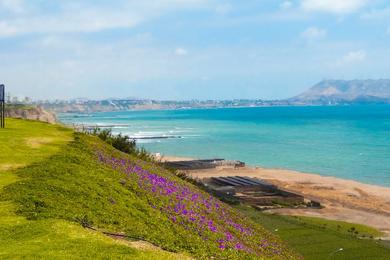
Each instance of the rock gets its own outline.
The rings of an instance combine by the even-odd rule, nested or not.
[[[40,107],[30,107],[16,106],[13,106],[6,108],[5,115],[5,117],[32,120],[36,120],[49,123],[54,125],[57,121],[56,115],[52,113],[47,111]]]

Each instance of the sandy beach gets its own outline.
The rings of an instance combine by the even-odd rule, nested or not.
[[[325,207],[322,209],[275,209],[270,211],[278,214],[295,215],[318,217],[334,220],[339,220],[371,226],[377,228],[390,236],[390,188],[360,183],[356,181],[324,176],[281,169],[272,169],[247,167],[241,168],[223,167],[213,169],[188,171],[188,174],[194,178],[203,178],[227,176],[245,176],[259,178],[265,180],[282,188],[302,195],[308,199],[319,201]],[[189,160],[189,158],[171,157],[164,156],[165,161]]]

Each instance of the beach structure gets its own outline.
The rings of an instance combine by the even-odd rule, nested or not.
[[[226,177],[215,177],[204,179],[202,182],[210,189],[214,192],[223,197],[234,197],[240,201],[251,205],[260,207],[267,206],[273,206],[278,204],[285,205],[298,205],[304,203],[304,197],[298,194],[283,190],[280,189],[276,186],[259,179],[241,176],[230,176]]]
[[[213,193],[219,196],[236,200],[258,207],[271,207],[277,205],[298,205],[304,203],[304,197],[298,194],[283,190],[280,189],[276,186],[260,179],[243,176],[222,176],[218,177],[204,178],[198,180]],[[191,171],[213,169],[218,167],[237,168],[245,167],[245,163],[240,161],[232,161],[221,159],[206,159],[202,160],[174,161],[164,163],[164,166],[168,168],[186,172],[191,177]]]
[[[0,128],[5,128],[5,87],[2,83],[0,86]]]

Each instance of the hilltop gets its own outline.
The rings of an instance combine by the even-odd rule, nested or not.
[[[291,103],[314,104],[325,104],[354,103],[390,103],[390,80],[386,79],[380,80],[353,80],[349,81],[341,80],[324,80],[315,85],[307,91],[289,100]]]

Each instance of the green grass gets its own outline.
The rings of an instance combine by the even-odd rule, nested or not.
[[[236,259],[249,256],[246,252],[233,249],[222,250],[214,240],[212,243],[187,227],[173,221],[164,212],[150,205],[153,195],[144,192],[131,184],[126,184],[132,179],[126,179],[126,174],[100,162],[97,151],[119,158],[125,158],[149,171],[184,185],[197,189],[171,173],[151,162],[144,162],[137,158],[119,152],[96,137],[75,133],[66,128],[36,122],[19,120],[7,120],[8,129],[1,130],[0,146],[4,155],[0,160],[2,166],[0,194],[0,258],[20,258],[24,257],[41,258],[105,258],[109,259],[124,258],[132,259],[136,258],[159,259],[172,258],[183,259],[190,255],[199,258],[208,258],[215,256],[220,259]],[[246,226],[253,228],[259,238],[269,241],[267,248],[275,249],[277,253],[295,260],[296,254],[286,247],[284,243],[257,224],[239,215],[238,219]],[[144,250],[128,246],[104,235],[102,231],[125,234],[129,240],[147,241],[160,249]],[[98,231],[92,231],[83,227],[86,223]],[[229,214],[237,213],[229,208]]]
[[[216,253],[208,244],[184,229],[169,222],[165,216],[149,206],[148,199],[140,195],[139,191],[130,189],[124,183],[124,177],[116,171],[97,162],[95,151],[97,149],[120,154],[96,138],[74,133],[70,130],[59,126],[36,122],[10,119],[7,123],[8,129],[0,129],[0,259],[31,258],[54,259],[76,258],[119,259],[182,259],[190,255],[206,258]],[[237,206],[238,210],[251,219],[282,238],[294,249],[308,259],[389,259],[390,250],[367,237],[381,235],[377,230],[365,226],[313,218],[269,215],[244,206]],[[136,240],[146,240],[162,248],[157,250],[135,248],[122,241],[115,240],[99,232],[83,228],[79,221],[87,222],[100,230],[124,233]],[[155,165],[146,162],[148,169],[159,170]],[[356,238],[364,235],[367,239]],[[341,247],[343,251],[335,253]]]
[[[89,231],[76,224],[61,220],[46,220],[42,221],[22,221],[18,225],[2,226],[0,233],[1,238],[0,243],[0,259],[7,259],[23,258],[34,259],[87,259],[97,259],[150,259],[154,258],[163,259],[175,259],[174,255],[166,252],[141,251],[127,246],[119,241],[116,241],[108,237],[96,232]]]
[[[15,202],[17,214],[23,216],[30,221],[63,220],[70,222],[86,222],[98,229],[110,232],[124,233],[131,238],[144,240],[171,252],[193,255],[202,258],[218,255],[231,259],[239,257],[240,252],[232,250],[220,250],[216,244],[202,239],[198,234],[186,229],[184,226],[175,224],[159,210],[149,206],[150,199],[147,195],[124,184],[125,175],[98,162],[98,157],[95,150],[102,149],[109,153],[113,152],[121,156],[128,157],[105,144],[97,138],[76,133],[75,140],[64,147],[61,152],[52,156],[41,163],[17,170],[13,173],[21,180],[5,187],[2,196],[3,200]],[[152,164],[138,161],[133,157],[134,162],[143,164],[147,168],[156,172],[164,170]],[[171,178],[186,185],[190,185],[175,176],[171,174]],[[264,234],[264,238],[271,239],[267,232],[255,224]]]
[[[56,153],[66,144],[72,139],[73,131],[69,129],[56,125],[52,125],[34,121],[27,121],[15,119],[6,119],[6,129],[0,129],[0,171],[3,170],[11,169],[39,162],[47,158]]]
[[[366,238],[375,238],[383,236],[383,233],[374,228],[367,226],[359,224],[351,223],[340,221],[328,220],[319,218],[311,217],[297,216],[292,218],[296,219],[295,220],[304,225],[311,225],[316,227],[320,227],[327,230],[337,231],[339,233],[352,236],[363,239]]]
[[[108,259],[169,259],[186,258],[186,256],[153,249],[139,249],[131,247],[124,243],[106,236],[98,232],[88,230],[82,227],[77,223],[59,219],[49,218],[38,220],[32,220],[16,213],[19,206],[5,190],[11,185],[16,183],[20,184],[27,183],[29,179],[28,173],[31,168],[38,167],[43,173],[49,168],[47,162],[53,156],[63,151],[73,139],[73,131],[59,126],[37,122],[12,119],[6,119],[7,129],[0,129],[0,192],[1,196],[0,205],[0,259],[19,259],[23,258],[52,259],[83,259],[87,258]],[[28,190],[24,190],[27,197],[31,195]],[[41,187],[46,190],[45,184],[42,183]],[[61,169],[54,171],[59,175]],[[31,199],[38,199],[34,195]]]
[[[373,236],[381,236],[380,232],[372,228],[366,226],[337,221],[332,221],[316,218],[302,217],[284,216],[267,214],[246,206],[236,206],[237,209],[275,234],[276,234],[307,259],[319,260],[322,259],[390,259],[390,249],[385,247],[378,241],[370,239],[359,239],[356,235],[352,235],[349,231],[352,227],[359,232],[358,234],[366,237]],[[337,252],[342,247],[343,251]]]

